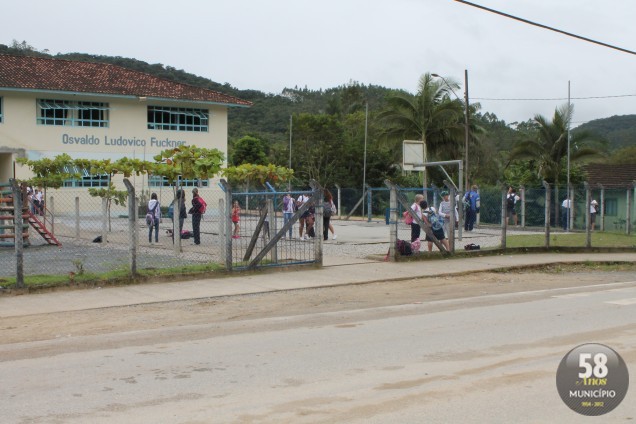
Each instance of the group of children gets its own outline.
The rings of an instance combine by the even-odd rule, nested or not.
[[[450,207],[449,194],[446,190],[441,193],[443,200],[440,204],[439,212],[433,207],[428,205],[422,194],[417,194],[413,203],[410,208],[423,222],[429,226],[433,236],[438,240],[447,251],[451,251],[446,234],[448,233],[453,214]],[[411,244],[412,250],[418,251],[420,247],[421,226],[416,220],[409,220],[411,228]],[[428,242],[428,252],[432,251],[433,247],[433,238],[427,233],[424,240]],[[455,223],[458,219],[457,210],[455,212]],[[439,221],[443,219],[443,223]]]

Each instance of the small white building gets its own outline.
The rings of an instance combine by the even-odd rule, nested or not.
[[[126,157],[149,160],[163,150],[184,144],[218,149],[227,155],[227,108],[232,107],[250,107],[251,102],[210,90],[171,81],[115,65],[25,56],[0,55],[0,181],[6,181],[10,178],[27,179],[31,176],[29,169],[16,163],[15,158],[22,157],[37,159],[67,153],[73,158],[101,159]],[[68,181],[65,185],[67,190],[105,185],[104,177],[91,175],[85,170],[79,170],[85,173],[81,179]],[[149,183],[138,179],[135,184],[141,188]],[[162,181],[151,181],[149,185],[162,186]],[[197,182],[197,185],[207,186],[209,181]]]

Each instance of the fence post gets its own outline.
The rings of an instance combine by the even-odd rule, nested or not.
[[[23,233],[24,229],[23,210],[23,203],[22,190],[15,179],[10,179],[13,200],[14,236],[14,245],[16,257],[16,288],[25,288],[24,275],[24,266],[23,253],[24,244]]]
[[[128,213],[129,235],[130,272],[133,278],[137,273],[137,256],[138,234],[137,222],[136,218],[137,214],[137,203],[135,195],[135,189],[132,183],[125,177],[123,181],[128,193]]]
[[[77,240],[79,240],[81,235],[80,228],[80,200],[79,196],[75,196],[75,236]]]
[[[226,215],[225,203],[225,199],[224,198],[220,198],[218,202],[219,214],[219,226],[218,230],[220,235],[223,237],[226,235],[226,229],[225,220],[223,219]]]
[[[600,230],[603,231],[605,230],[605,190],[603,186],[604,185],[599,184],[600,190]]]
[[[50,230],[54,235],[55,231],[55,211],[54,196],[50,196],[50,204],[49,213],[50,211],[51,225]],[[45,212],[45,222],[46,220],[46,210]]]
[[[337,207],[337,211],[338,219],[341,219],[341,188],[339,184],[334,184],[337,190],[337,203],[338,201]]]
[[[225,236],[224,241],[225,249],[224,247],[225,255],[225,266],[227,271],[231,271],[233,266],[232,237],[231,239],[232,230],[231,226],[232,190],[230,184],[225,179],[221,179],[220,183],[224,189],[226,209],[225,209],[221,219],[225,229],[224,234]]]
[[[451,208],[450,215],[451,213],[450,221],[448,227],[448,235],[449,245],[451,253],[455,253],[455,212],[456,202],[455,195],[456,191],[455,186],[450,182],[444,179],[444,184],[449,191],[450,208]]]
[[[520,186],[521,207],[521,212],[520,210],[521,216],[521,228],[525,228],[526,224],[525,223],[526,218],[525,197],[525,188],[524,186]]]
[[[269,234],[267,236],[267,240],[271,240],[271,235],[277,233],[277,221],[276,212],[274,206],[274,202],[272,198],[268,196],[266,200],[267,210],[267,215],[269,218],[269,226],[268,230]],[[274,263],[278,263],[277,244],[273,244],[275,245],[271,248],[272,260]]]
[[[541,182],[545,189],[545,209],[544,213],[545,217],[545,222],[544,226],[545,238],[544,247],[547,249],[550,245],[550,222],[551,200],[551,196],[550,185],[545,180]]]
[[[367,194],[367,222],[371,222],[372,220],[372,191],[371,187],[367,184],[365,186]]]
[[[632,188],[627,189],[626,201],[627,199],[626,206],[626,234],[629,235],[631,234],[631,223],[632,199],[631,201],[632,195]]]
[[[570,200],[570,206],[568,209],[568,231],[570,231],[574,229],[574,185],[573,187],[571,183],[568,189],[568,197]]]
[[[397,188],[395,185],[391,184],[386,179],[385,184],[390,188],[390,240],[388,257],[389,261],[394,262],[396,261],[396,255],[395,248],[397,240],[398,224],[398,209]]]
[[[503,184],[501,188],[501,201],[500,205],[501,215],[501,248],[506,250],[506,242],[508,222],[507,209],[507,185]]]
[[[586,241],[586,248],[591,248],[591,219],[590,212],[591,194],[591,190],[587,181],[584,181],[585,195],[585,215]]]
[[[108,218],[108,201],[106,198],[102,198],[102,243],[106,243],[107,242]]]
[[[315,208],[315,221],[314,226],[316,234],[314,238],[314,255],[316,266],[321,267],[323,266],[323,257],[322,253],[323,245],[323,213],[324,195],[323,188],[317,181],[312,179],[310,185],[313,191],[312,196],[315,200],[314,206]]]

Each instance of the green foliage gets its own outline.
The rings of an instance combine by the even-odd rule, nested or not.
[[[61,188],[65,180],[79,177],[77,174],[67,171],[73,169],[74,164],[73,159],[67,154],[61,154],[52,159],[48,158],[44,158],[36,160],[30,160],[26,158],[17,158],[17,162],[28,167],[34,175],[27,183],[34,186],[40,186],[46,188]]]
[[[112,201],[117,205],[125,206],[128,193],[126,190],[116,190],[114,185],[111,181],[106,189],[105,187],[98,188],[89,188],[88,190],[89,194],[93,197],[98,197],[109,200],[109,208]]]
[[[199,178],[206,179],[211,178],[220,172],[224,159],[224,154],[217,149],[199,148],[201,147],[184,145],[171,149],[165,150],[161,152],[153,158],[157,163],[147,169],[156,175],[161,175],[167,178],[172,184],[180,176],[186,179],[192,179]]]
[[[575,134],[581,131],[585,131],[597,134],[599,138],[607,140],[608,144],[608,150],[613,151],[628,147],[634,144],[636,137],[636,115],[625,115],[621,116],[613,116],[609,118],[593,120],[583,124],[574,129],[573,132]],[[633,161],[630,163],[636,163]]]
[[[268,163],[268,160],[266,155],[264,143],[258,138],[250,136],[245,136],[233,143],[232,150],[231,159],[232,165],[253,164],[264,165]]]
[[[582,131],[573,136],[568,143],[568,127],[572,114],[572,109],[567,104],[556,109],[551,121],[538,114],[534,119],[537,125],[537,131],[529,134],[528,138],[516,143],[509,156],[511,163],[527,160],[534,165],[537,177],[552,184],[557,185],[564,180],[560,178],[567,163],[568,144],[570,151],[570,162],[576,162],[592,157],[597,157],[601,154],[597,148],[587,147],[597,141],[594,136],[586,132]]]
[[[244,164],[234,167],[229,167],[223,170],[223,175],[227,177],[230,182],[239,183],[257,182],[261,184],[268,182],[275,184],[285,182],[289,180],[293,177],[294,171],[287,168],[271,164],[267,165],[249,164]]]

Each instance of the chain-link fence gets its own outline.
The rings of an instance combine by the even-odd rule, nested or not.
[[[173,187],[163,187],[135,193],[136,208],[131,209],[129,201],[121,204],[90,196],[86,189],[67,188],[45,191],[41,204],[36,205],[32,197],[24,193],[23,227],[24,247],[21,254],[24,276],[67,276],[70,281],[82,274],[94,276],[129,275],[132,268],[141,273],[154,271],[170,274],[203,271],[219,268],[233,269],[322,263],[322,203],[318,200],[301,213],[297,209],[287,217],[284,212],[286,194],[295,200],[305,197],[322,198],[322,188],[276,192],[272,187],[267,191],[232,192],[231,187],[220,185],[197,188],[207,207],[200,219],[198,245],[195,239],[195,216],[187,211],[192,207],[192,187],[184,189],[184,208],[170,208],[176,193]],[[503,187],[482,187],[476,223],[472,232],[464,231],[463,192],[456,197],[458,223],[452,234],[447,222],[444,235],[451,250],[464,250],[465,245],[476,245],[483,249],[559,246],[590,247],[634,247],[634,188],[606,189],[581,185],[570,189],[550,187],[519,188],[511,210],[507,198],[507,189]],[[389,247],[399,239],[409,242],[419,240],[413,250],[428,252],[428,241],[423,230],[417,235],[404,219],[405,205],[392,201],[390,188],[370,188],[366,190],[336,187],[331,189],[338,212],[332,219],[345,219],[352,213],[352,220],[374,221],[381,225],[383,221],[395,227],[394,236],[386,235]],[[16,277],[18,260],[14,242],[15,224],[12,213],[14,207],[10,187],[5,186],[0,197],[0,280]],[[429,204],[440,211],[441,188],[398,188],[408,207],[413,203],[417,194],[422,194]],[[152,226],[152,235],[145,219],[152,193],[157,197],[161,217],[157,226]],[[232,221],[232,204],[236,201],[240,209],[238,224]],[[433,243],[431,250],[436,253],[438,249]],[[169,208],[173,211],[174,221],[169,215]],[[352,239],[351,249],[357,248]],[[310,232],[315,237],[305,238]]]
[[[25,186],[4,187],[0,200],[0,279],[13,278],[21,274],[27,277],[45,279],[51,276],[67,276],[71,282],[82,277],[106,278],[160,270],[165,274],[204,271],[218,268],[241,269],[263,266],[281,266],[318,263],[322,246],[320,237],[300,238],[299,227],[303,224],[304,236],[322,230],[322,191],[320,187],[308,192],[289,192],[295,198],[305,196],[317,199],[285,219],[283,208],[284,193],[266,192],[232,193],[230,186],[221,184],[217,187],[195,188],[206,205],[205,210],[198,214],[200,203],[191,189],[181,189],[177,199],[173,188],[138,193],[124,180],[128,187],[128,199],[122,203],[89,195],[87,190],[71,189],[46,190],[41,202],[36,202]],[[16,237],[14,214],[23,218],[23,238]],[[232,204],[235,200],[240,209],[237,222],[233,222]],[[15,199],[19,198],[23,206],[20,214]],[[154,214],[150,222],[145,218],[148,211]],[[181,206],[178,199],[184,199]]]

